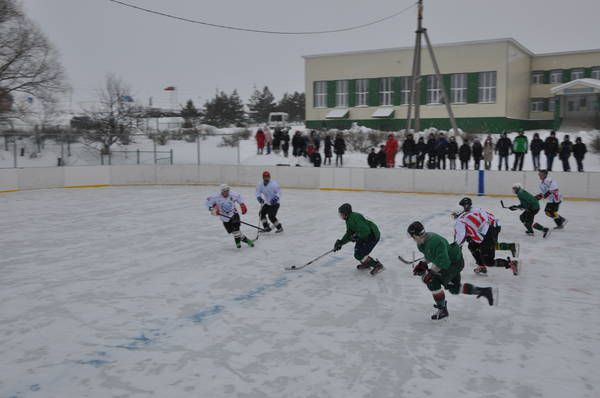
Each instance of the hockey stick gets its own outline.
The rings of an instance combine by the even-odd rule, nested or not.
[[[261,218],[261,214],[264,206],[264,204],[262,204],[259,211],[258,216],[259,216],[259,220],[258,224],[260,225]],[[257,240],[259,237],[261,230],[258,230],[257,228],[257,234],[254,240]],[[263,230],[264,232],[264,229]]]
[[[398,259],[402,262],[406,264],[411,265],[419,261],[424,260],[424,257],[420,257],[416,259],[411,260],[407,260],[402,257],[403,256],[398,256]]]
[[[255,228],[260,232],[265,232],[265,230],[255,225],[251,224],[245,222],[240,220],[240,223],[246,225],[250,227]],[[232,217],[226,216],[228,215],[218,214],[220,216],[225,217],[231,220]]]
[[[332,249],[312,260],[300,266],[296,266],[286,267],[285,270],[289,271],[293,270],[297,270],[302,269],[315,262],[334,251],[333,249]]]
[[[504,202],[502,201],[504,200],[500,200],[500,201],[502,208],[511,210],[512,211],[517,211],[518,209],[519,208],[514,208],[513,209],[513,205],[509,206],[505,206]],[[518,206],[519,205],[514,205],[514,206]]]

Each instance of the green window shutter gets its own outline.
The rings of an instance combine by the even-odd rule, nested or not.
[[[543,100],[543,111],[549,111],[549,101],[553,99],[545,98]]]
[[[378,78],[371,78],[373,79],[369,79],[368,104],[370,106],[378,106],[379,104],[379,83],[380,79]]]
[[[562,83],[563,83],[567,82],[571,80],[571,71],[570,69],[566,69],[562,71]]]
[[[336,81],[327,81],[327,107],[332,108],[336,106]]]
[[[356,104],[356,80],[349,80],[348,83],[348,101],[349,107],[354,107]]]
[[[401,105],[401,97],[402,83],[402,79],[399,77],[394,77],[392,83],[393,94],[392,103],[396,106]]]
[[[451,103],[452,101],[450,94],[451,94],[451,74],[446,74],[444,75],[443,76],[443,83],[445,91],[445,96],[448,102]]]
[[[479,73],[468,73],[467,80],[467,103],[479,103]]]
[[[585,68],[584,74],[584,78],[591,78],[592,70],[592,68]]]
[[[550,71],[544,71],[543,74],[543,84],[549,84],[550,82]]]
[[[427,84],[428,76],[421,76],[420,85],[420,104],[422,105],[426,105],[427,103]]]

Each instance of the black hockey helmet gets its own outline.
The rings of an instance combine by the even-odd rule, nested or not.
[[[546,169],[541,169],[538,171],[538,175],[541,177],[543,176],[544,178],[548,176],[548,170]]]
[[[408,234],[412,237],[424,235],[425,231],[424,227],[422,223],[418,221],[414,221],[416,222],[411,223],[408,228],[407,230]]]
[[[351,213],[352,213],[352,208],[350,204],[349,203],[345,203],[341,205],[338,210],[339,214],[340,214],[346,217]]]
[[[472,200],[468,197],[464,197],[459,201],[459,205],[466,211],[470,210],[472,206]]]

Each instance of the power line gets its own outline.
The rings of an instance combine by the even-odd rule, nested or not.
[[[413,3],[409,6],[388,16],[377,19],[363,24],[347,27],[329,30],[313,31],[279,31],[263,29],[256,29],[225,25],[212,23],[200,20],[196,20],[145,8],[118,0],[107,0],[110,2],[144,12],[169,18],[185,22],[203,25],[217,28],[248,32],[257,33],[281,35],[312,35],[333,33],[350,31],[359,29],[374,25],[396,17],[402,14],[417,5],[417,2]]]

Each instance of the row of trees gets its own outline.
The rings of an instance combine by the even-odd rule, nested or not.
[[[266,85],[261,91],[255,89],[247,105],[249,112],[245,111],[244,103],[235,89],[230,95],[222,91],[217,93],[212,99],[206,101],[202,109],[197,109],[192,100],[188,101],[180,114],[185,120],[185,127],[192,127],[198,123],[203,123],[220,127],[231,125],[240,125],[248,122],[263,123],[267,121],[270,112],[288,112],[290,121],[303,121],[305,117],[305,97],[303,93],[295,92],[291,94],[285,93],[279,102],[276,102],[274,96]]]

